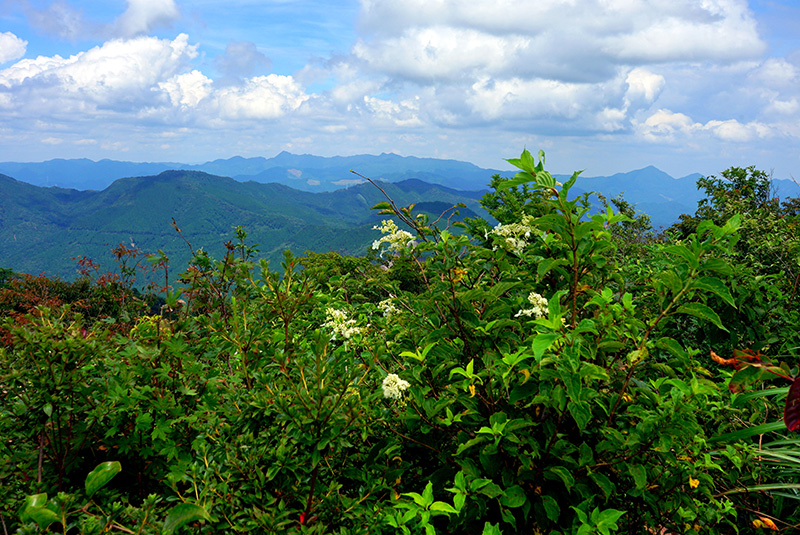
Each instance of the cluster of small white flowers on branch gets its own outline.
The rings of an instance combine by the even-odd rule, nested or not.
[[[403,396],[403,392],[411,386],[407,381],[400,379],[398,375],[392,373],[387,375],[382,382],[382,387],[384,398],[400,400]]]
[[[519,256],[530,241],[531,236],[538,235],[540,232],[533,223],[534,217],[524,214],[521,221],[517,223],[501,224],[496,225],[488,234],[494,237],[494,249],[502,248],[508,252],[515,254]]]
[[[524,316],[531,317],[534,319],[539,319],[546,318],[548,314],[548,300],[541,295],[535,292],[531,292],[528,297],[528,301],[532,306],[532,308],[524,309],[520,310],[515,316],[516,317]]]
[[[404,230],[400,230],[394,220],[383,220],[381,224],[373,227],[374,230],[380,230],[384,235],[380,239],[373,241],[372,248],[377,251],[381,246],[381,244],[386,243],[389,251],[398,253],[413,248],[414,244],[414,236],[409,232]]]
[[[380,301],[377,305],[382,312],[384,317],[388,319],[397,314],[399,311],[394,305],[391,298]]]
[[[332,338],[338,335],[345,339],[349,339],[354,335],[363,333],[363,329],[356,326],[356,319],[349,319],[345,311],[328,308],[326,310],[327,321],[323,324],[324,328],[332,329],[333,333]]]

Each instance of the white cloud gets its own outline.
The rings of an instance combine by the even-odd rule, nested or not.
[[[284,76],[272,74],[266,76],[260,76],[247,79],[243,85],[238,87],[230,87],[218,90],[215,96],[219,107],[219,113],[222,118],[234,120],[239,119],[275,119],[299,108],[301,104],[309,99],[297,82],[290,76]]]
[[[769,58],[748,74],[749,78],[760,85],[772,88],[779,88],[796,87],[799,81],[800,69],[783,58]]]
[[[247,41],[240,42],[230,41],[226,47],[225,54],[218,57],[216,62],[221,72],[225,75],[231,77],[247,76],[251,75],[257,71],[268,71],[271,67],[271,62],[268,57],[259,51],[254,43]]]
[[[625,97],[627,105],[633,102],[642,102],[648,104],[654,102],[662,90],[665,84],[665,79],[662,75],[655,74],[643,68],[635,68],[630,71],[625,79],[628,86]]]
[[[171,102],[174,106],[178,106],[183,109],[195,107],[211,93],[211,86],[213,81],[197,70],[194,70],[189,73],[176,75],[172,77],[167,81],[158,83],[159,88],[167,92]]]
[[[534,2],[527,0],[362,0],[362,25],[369,38],[358,42],[352,52],[376,71],[414,80],[427,79],[448,80],[464,71],[478,69],[480,74],[572,78],[576,80],[612,74],[615,66],[674,61],[710,61],[725,62],[757,57],[767,49],[759,36],[756,24],[744,0],[675,0],[663,1],[627,0],[541,0]]]
[[[364,101],[366,107],[373,115],[377,119],[390,121],[395,125],[401,127],[412,127],[423,125],[417,114],[419,107],[418,99],[412,99],[395,102],[388,100],[365,96]]]
[[[10,32],[0,33],[0,64],[17,59],[23,56],[26,52],[27,42]]]
[[[687,114],[673,112],[666,109],[659,109],[638,126],[639,134],[648,141],[655,142],[668,142],[689,140],[705,137],[709,134],[718,140],[726,142],[741,143],[748,142],[758,138],[766,138],[773,136],[773,128],[766,124],[756,121],[742,123],[734,119],[722,120],[710,120],[704,124],[694,121]]]
[[[174,0],[127,0],[128,5],[126,10],[116,21],[114,25],[119,35],[126,37],[131,37],[151,32],[155,27],[168,25],[180,17],[180,13]]]
[[[727,120],[723,121],[713,120],[706,123],[703,127],[704,130],[710,131],[719,139],[723,141],[740,142],[738,143],[751,141],[756,138],[764,138],[770,136],[770,128],[766,125],[759,122],[752,122],[743,124],[735,120]]]
[[[770,102],[765,111],[769,113],[773,113],[780,116],[789,116],[797,114],[800,110],[800,104],[797,98],[793,97],[787,100],[774,99]]]
[[[436,80],[460,78],[472,75],[476,72],[501,73],[506,71],[519,62],[519,54],[530,46],[529,39],[521,36],[495,36],[471,29],[442,26],[412,27],[400,36],[374,42],[359,41],[352,50],[356,57],[367,62],[373,68],[383,73],[419,80]]]
[[[90,111],[96,107],[124,110],[152,101],[158,95],[152,91],[161,81],[166,80],[177,74],[197,54],[196,47],[188,44],[188,38],[184,33],[171,41],[148,37],[142,37],[129,40],[113,40],[65,59],[59,56],[25,59],[0,71],[0,85],[8,89],[15,102],[22,108],[28,107],[42,111]]]

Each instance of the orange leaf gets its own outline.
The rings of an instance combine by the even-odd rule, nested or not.
[[[753,527],[758,528],[766,529],[775,531],[779,531],[779,529],[775,523],[770,519],[766,517],[759,516],[758,518],[752,521]]]
[[[711,359],[721,365],[727,365],[737,367],[737,358],[724,359],[716,354],[712,349],[710,352]]]

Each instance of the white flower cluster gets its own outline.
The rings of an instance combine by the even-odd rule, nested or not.
[[[533,223],[534,217],[527,215],[523,215],[521,222],[516,223],[502,224],[497,225],[488,233],[494,237],[495,249],[501,248],[519,256],[528,244],[532,235],[538,235],[539,231],[535,227]]]
[[[382,380],[382,387],[384,398],[394,399],[398,400],[402,399],[403,392],[411,386],[407,381],[401,379],[395,374],[389,374]]]
[[[347,313],[341,310],[338,310],[331,308],[326,309],[327,322],[323,324],[323,328],[330,328],[333,332],[333,339],[337,334],[345,339],[350,339],[353,335],[362,333],[363,329],[356,326],[356,320],[348,318]]]
[[[379,249],[382,243],[387,243],[389,251],[400,252],[412,248],[414,244],[414,236],[409,232],[404,230],[400,230],[397,225],[393,220],[383,220],[380,226],[374,225],[373,230],[380,230],[384,235],[380,239],[373,242],[372,247],[375,250]]]
[[[397,314],[399,311],[394,305],[391,298],[380,301],[377,306],[383,312],[383,316],[388,319]]]
[[[546,318],[548,314],[548,300],[541,295],[535,292],[531,292],[528,297],[528,301],[532,306],[532,308],[520,310],[515,316],[516,317],[524,316],[531,317],[534,319],[539,319]]]

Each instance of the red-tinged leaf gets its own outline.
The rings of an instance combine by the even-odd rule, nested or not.
[[[789,390],[784,411],[784,422],[789,431],[794,431],[800,428],[800,375],[793,382]]]

